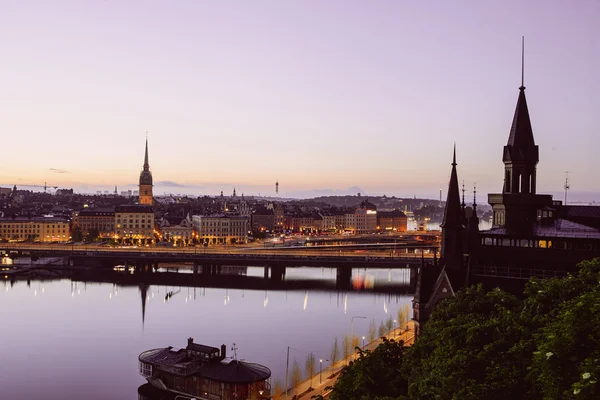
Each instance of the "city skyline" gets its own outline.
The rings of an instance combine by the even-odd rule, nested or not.
[[[453,142],[457,146],[458,171],[468,190],[476,180],[480,198],[503,187],[502,154],[497,150],[506,143],[517,99],[521,68],[520,49],[521,34],[525,36],[525,81],[535,140],[539,147],[538,192],[561,193],[567,170],[573,192],[587,193],[591,201],[600,191],[594,172],[600,164],[592,153],[598,146],[600,83],[595,75],[600,66],[597,22],[600,6],[597,2],[579,2],[577,8],[557,2],[479,4],[471,1],[460,7],[444,4],[394,4],[381,1],[374,8],[354,1],[304,4],[261,2],[250,5],[226,3],[204,5],[184,1],[168,7],[159,4],[96,2],[28,7],[22,3],[9,5],[0,20],[8,60],[0,79],[5,93],[0,102],[7,117],[0,120],[10,147],[27,151],[4,151],[5,167],[0,174],[1,185],[50,184],[82,191],[133,189],[142,166],[145,131],[149,132],[150,162],[156,193],[229,194],[234,186],[238,194],[275,196],[275,181],[280,183],[280,197],[311,197],[335,193],[437,198],[439,187],[446,191]]]

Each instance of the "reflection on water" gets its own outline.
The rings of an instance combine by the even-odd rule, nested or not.
[[[344,335],[350,334],[352,317],[367,317],[354,319],[354,334],[367,337],[371,321],[378,326],[390,317],[396,320],[398,310],[413,299],[406,291],[410,275],[409,270],[353,270],[350,291],[336,290],[336,269],[290,268],[286,273],[284,286],[272,288],[265,284],[263,268],[248,267],[244,274],[223,275],[216,280],[197,282],[191,286],[142,282],[135,274],[123,273],[109,281],[107,276],[65,279],[3,282],[4,290],[0,290],[0,317],[2,324],[0,337],[0,398],[41,398],[134,399],[138,388],[146,382],[137,373],[137,355],[150,348],[184,345],[187,338],[193,336],[196,342],[217,347],[236,343],[239,358],[269,366],[273,373],[272,382],[284,380],[287,347],[291,346],[290,363],[295,360],[302,366],[309,352],[326,359],[336,336],[341,343]]]

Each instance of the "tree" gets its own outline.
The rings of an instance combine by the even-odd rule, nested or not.
[[[335,337],[334,342],[330,351],[330,355],[332,374],[334,373],[334,367],[339,355],[338,337]]]
[[[360,338],[356,335],[351,338],[352,345],[352,349],[353,353],[357,351],[357,348],[360,349]]]
[[[370,343],[376,339],[377,329],[376,324],[374,319],[370,322],[369,326],[369,330],[368,337]]]
[[[291,383],[293,388],[297,391],[297,387],[300,383],[302,380],[302,372],[296,360],[294,359],[291,375]]]
[[[284,388],[283,390],[283,385],[281,381],[282,380],[276,379],[273,386],[273,392],[272,390],[273,396],[274,398],[278,398],[282,395]]]
[[[386,327],[386,333],[389,334],[394,330],[394,324],[393,319],[391,315],[389,315],[387,321],[386,319],[386,324],[385,329]]]
[[[346,364],[348,361],[348,359],[351,353],[351,344],[349,336],[346,334],[344,337],[342,345],[343,349],[344,361]]]
[[[309,390],[313,389],[312,388],[312,379],[315,372],[315,357],[311,352],[309,355],[308,353],[305,363],[305,371],[307,375],[309,378]]]
[[[81,229],[78,227],[77,227],[73,229],[72,234],[72,240],[76,242],[81,242],[83,239],[83,235]]]
[[[379,337],[383,337],[386,336],[386,329],[385,325],[383,321],[381,321],[378,329],[378,333]]]
[[[359,358],[349,365],[344,367],[340,376],[334,385],[330,396],[330,400],[341,400],[352,399],[371,400],[387,398],[401,398],[407,394],[408,384],[406,377],[402,373],[402,363],[405,351],[402,341],[398,342],[388,340],[384,338],[382,343],[374,350],[359,350]]]
[[[397,317],[398,327],[401,328],[401,331],[405,328],[409,320],[410,316],[410,309],[408,304],[404,304],[403,306],[398,309],[398,313]]]
[[[521,355],[512,348],[520,334],[513,317],[518,310],[519,302],[515,297],[497,289],[485,293],[482,286],[476,286],[458,292],[456,297],[438,304],[422,333],[407,355],[404,372],[410,378],[409,393],[411,398],[448,398],[469,399],[498,398],[497,393],[502,393],[502,398],[521,398],[524,389],[520,375],[526,373],[515,368]]]
[[[92,229],[90,229],[86,238],[88,242],[92,242],[98,239],[99,235],[99,233],[98,229],[94,228]]]

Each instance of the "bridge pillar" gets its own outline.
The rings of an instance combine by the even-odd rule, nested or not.
[[[264,278],[267,279],[269,278],[269,268],[270,267],[266,266],[264,268]]]
[[[271,268],[271,280],[278,281],[283,281],[285,276],[285,266],[276,266]]]
[[[416,267],[412,266],[410,269],[410,277],[409,286],[412,288],[416,288],[417,280],[418,279],[419,269]]]
[[[196,275],[198,274],[198,264],[199,263],[195,262],[193,264],[193,274]]]
[[[341,266],[336,268],[337,272],[336,287],[340,289],[346,289],[352,287],[351,283],[352,269],[350,266]]]

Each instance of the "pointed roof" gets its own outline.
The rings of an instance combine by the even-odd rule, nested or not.
[[[145,171],[149,170],[148,152],[148,140],[146,136],[145,153],[144,163],[143,167]]]
[[[443,228],[458,227],[463,226],[464,215],[461,204],[459,192],[459,187],[456,168],[456,148],[454,145],[454,149],[452,167],[444,215],[441,226]]]
[[[525,87],[521,86],[511,128],[507,145],[505,147],[503,158],[503,162],[512,161],[531,162],[536,163],[539,161],[538,152],[538,147],[535,145],[525,93]]]

